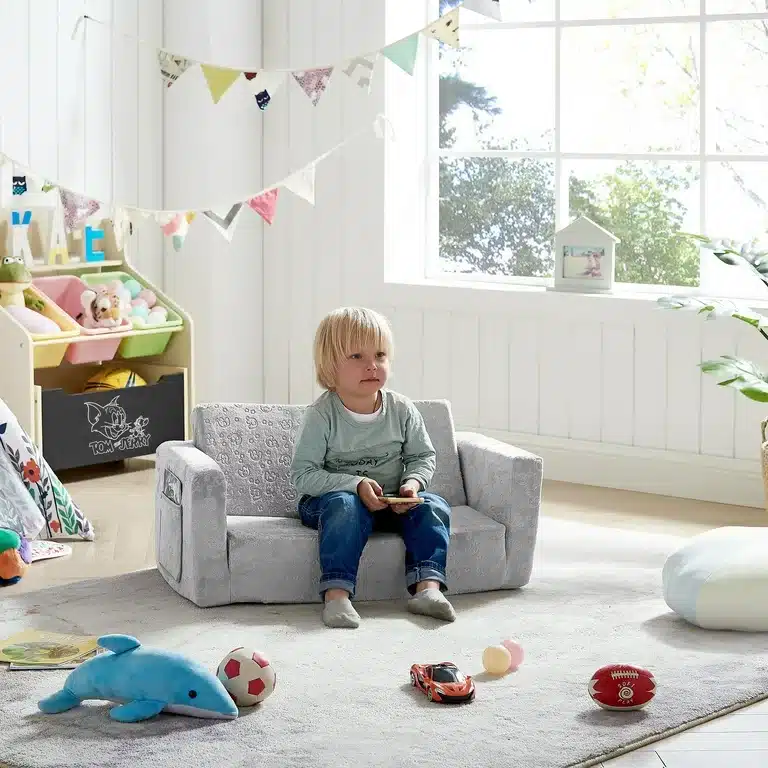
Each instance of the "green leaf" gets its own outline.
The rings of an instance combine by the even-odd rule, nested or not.
[[[56,508],[62,527],[61,533],[70,534],[74,534],[78,533],[78,525],[71,501],[67,493],[58,480],[51,483],[56,504]]]
[[[705,315],[708,321],[722,317],[730,317],[741,321],[759,330],[768,328],[768,317],[753,311],[748,306],[726,299],[717,299],[709,297],[687,296],[664,296],[657,299],[657,304],[664,309],[686,310]]]
[[[718,382],[720,386],[729,386],[739,391],[750,399],[760,402],[768,402],[768,377],[752,362],[729,356],[723,356],[717,359],[702,362],[699,367],[703,372],[722,379]]]

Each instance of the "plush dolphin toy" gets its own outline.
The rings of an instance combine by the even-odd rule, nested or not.
[[[106,699],[120,704],[110,710],[110,717],[120,722],[135,722],[151,718],[162,711],[202,718],[223,719],[234,719],[238,717],[238,709],[219,679],[201,665],[175,652],[145,647],[134,637],[116,634],[99,637],[97,643],[109,652],[99,654],[81,664],[69,674],[62,690],[40,701],[38,707],[43,713],[52,714],[68,711],[87,699]]]

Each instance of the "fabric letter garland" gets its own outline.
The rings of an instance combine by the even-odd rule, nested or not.
[[[260,215],[268,224],[272,224],[275,216],[279,189],[275,188],[267,191],[262,194],[249,199],[247,202],[250,208]]]
[[[294,72],[293,77],[316,107],[328,84],[334,67],[328,67],[304,71]]]

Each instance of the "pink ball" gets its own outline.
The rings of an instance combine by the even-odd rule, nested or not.
[[[524,659],[524,652],[522,646],[513,640],[509,639],[505,639],[500,644],[510,652],[511,662],[507,671],[509,672],[514,671],[521,665]]]
[[[140,298],[131,300],[131,306],[134,308],[142,307],[149,310],[147,303],[144,299]]]
[[[155,306],[157,300],[156,296],[153,291],[148,289],[144,289],[138,294],[138,298],[144,300],[150,309]]]

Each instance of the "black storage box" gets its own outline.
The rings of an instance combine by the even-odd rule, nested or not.
[[[172,440],[183,440],[185,436],[185,390],[184,373],[162,375],[156,383],[143,386],[75,394],[70,394],[62,389],[43,389],[42,394],[43,456],[54,471],[112,462],[154,453],[162,443]]]

